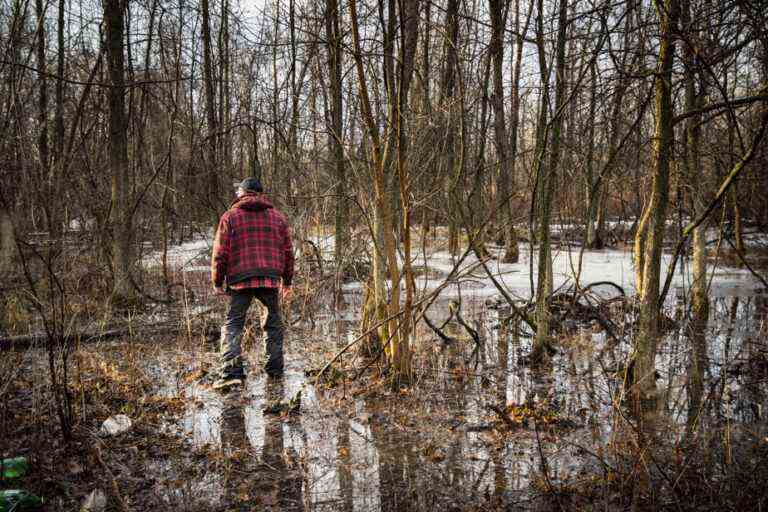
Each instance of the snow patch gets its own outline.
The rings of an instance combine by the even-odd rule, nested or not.
[[[209,270],[208,264],[212,250],[213,240],[213,234],[210,232],[208,236],[203,237],[184,242],[181,244],[172,246],[168,248],[166,257],[168,266],[175,269],[187,271],[196,271],[202,269]],[[147,255],[143,258],[142,262],[145,267],[152,267],[162,265],[162,251],[156,251]]]

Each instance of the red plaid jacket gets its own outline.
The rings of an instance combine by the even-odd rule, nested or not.
[[[247,193],[234,201],[229,210],[222,215],[214,241],[212,260],[211,276],[214,287],[222,287],[225,283],[229,288],[238,289],[261,287],[278,288],[281,277],[284,286],[290,286],[293,278],[294,264],[293,248],[288,223],[284,215],[273,207],[270,201],[261,195]]]

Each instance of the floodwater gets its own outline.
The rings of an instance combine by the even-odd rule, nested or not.
[[[360,296],[354,289],[346,294],[347,307],[339,310],[321,304],[311,321],[293,326],[286,344],[287,369],[282,381],[271,380],[258,371],[259,342],[247,352],[250,374],[242,390],[220,395],[198,381],[187,382],[181,377],[202,360],[213,362],[216,354],[168,350],[167,360],[155,361],[156,393],[185,401],[184,413],[160,427],[183,438],[190,449],[184,460],[154,460],[146,469],[157,481],[152,491],[162,503],[179,510],[248,510],[274,507],[283,510],[340,511],[417,510],[484,508],[531,509],[544,487],[578,485],[588,475],[603,474],[623,463],[616,446],[631,433],[623,403],[622,369],[631,352],[632,321],[620,325],[618,344],[590,322],[570,323],[549,366],[534,372],[520,361],[530,350],[531,340],[519,326],[503,321],[509,311],[487,302],[488,294],[463,295],[461,309],[464,320],[478,332],[479,345],[455,321],[444,326],[457,340],[446,348],[428,329],[419,330],[414,385],[407,391],[354,392],[344,384],[331,390],[316,387],[306,371],[356,337]],[[677,321],[659,348],[657,360],[662,441],[674,445],[690,435],[727,430],[728,439],[759,442],[767,433],[765,418],[768,401],[768,297],[754,286],[722,279],[713,281],[703,407],[695,419],[689,418],[688,379],[691,351],[685,332],[686,303],[684,289],[679,287],[668,297],[668,316]],[[493,409],[526,404],[541,414],[508,429]],[[439,325],[450,316],[448,300],[439,300],[429,309],[430,320]],[[264,411],[275,403],[293,401],[300,391],[300,406],[293,414]],[[358,368],[365,363],[352,353],[341,360],[344,368]],[[185,464],[202,468],[192,476],[181,469]],[[739,457],[738,448],[727,457]]]

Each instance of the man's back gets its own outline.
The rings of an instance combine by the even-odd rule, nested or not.
[[[285,216],[275,208],[267,198],[260,194],[247,193],[235,201],[229,210],[222,215],[214,244],[212,267],[212,279],[215,286],[222,286],[225,279],[228,287],[237,289],[261,287],[278,288],[281,277],[284,286],[290,286],[292,280],[294,259],[289,227]]]

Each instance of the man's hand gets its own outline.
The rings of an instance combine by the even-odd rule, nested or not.
[[[286,301],[290,299],[292,295],[292,288],[289,286],[282,285],[281,288],[281,297],[283,301]]]
[[[213,288],[216,295],[219,296],[226,296],[227,294],[223,287],[219,286],[214,286]]]

